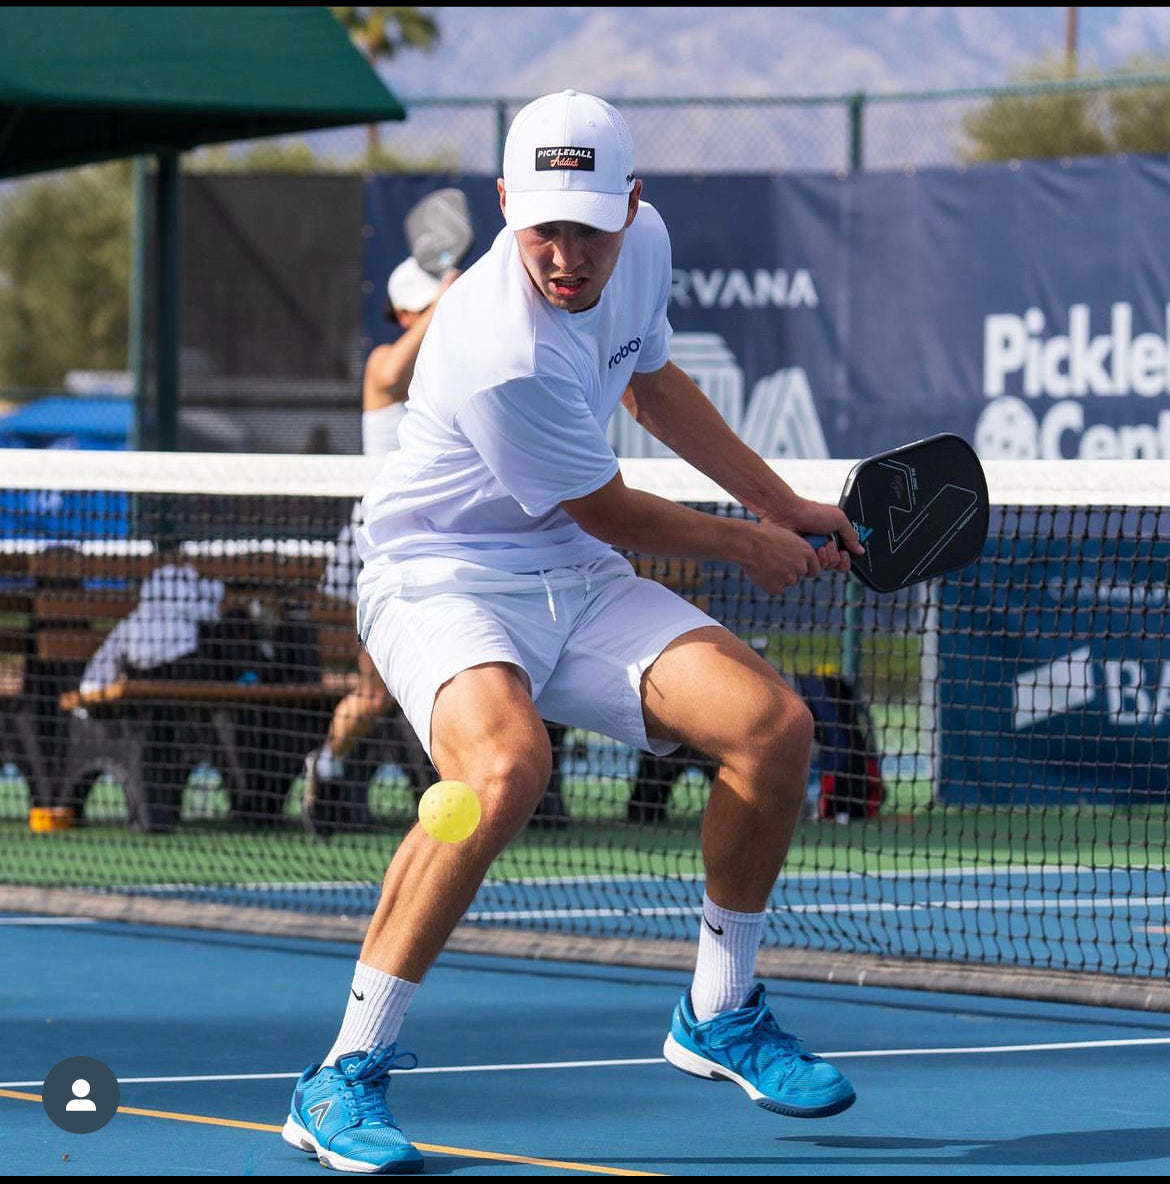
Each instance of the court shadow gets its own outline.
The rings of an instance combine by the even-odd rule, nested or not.
[[[954,1148],[956,1153],[939,1156],[914,1156],[914,1164],[1019,1165],[1082,1166],[1095,1163],[1121,1163],[1170,1158],[1170,1127],[1051,1132],[997,1140],[890,1138],[870,1138],[851,1136],[794,1136],[778,1140],[788,1145],[801,1143],[826,1149],[867,1153],[857,1161],[874,1165],[873,1152],[914,1151]]]
[[[477,1169],[483,1170],[487,1164],[498,1164],[500,1158],[496,1156],[473,1157],[450,1154],[422,1149],[425,1163],[424,1172],[426,1176],[452,1174]]]

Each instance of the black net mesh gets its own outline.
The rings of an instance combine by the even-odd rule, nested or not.
[[[804,819],[768,911],[764,950],[881,959],[883,964],[1004,970],[1009,991],[1030,973],[1135,982],[1154,994],[1167,976],[1167,734],[1170,724],[1166,613],[1170,510],[1156,506],[1066,505],[996,504],[983,558],[966,571],[883,597],[840,575],[807,582],[783,597],[763,595],[728,565],[632,557],[640,569],[701,604],[785,673],[812,708],[818,731]],[[354,458],[268,457],[275,467],[251,475],[264,493],[209,487],[205,474],[184,491],[183,458],[124,457],[122,474],[154,464],[163,478],[78,489],[77,459],[62,455],[39,480],[0,493],[0,885],[46,908],[53,893],[184,903],[208,918],[224,905],[296,920],[366,916],[394,847],[415,820],[418,796],[437,775],[395,706],[383,704],[340,772],[306,804],[306,759],[322,744],[337,705],[360,690],[348,531],[366,468]],[[539,810],[497,861],[459,931],[605,943],[612,957],[693,938],[702,888],[698,832],[714,766],[698,751],[655,758],[579,728],[550,726],[555,771]],[[96,659],[118,629],[132,636],[115,676]],[[741,512],[709,501],[710,513]],[[207,458],[227,474],[231,459]]]

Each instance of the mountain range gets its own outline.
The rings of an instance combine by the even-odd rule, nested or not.
[[[1024,69],[1044,58],[1064,59],[1069,11],[1075,12],[1077,60],[1082,70],[1112,72],[1141,57],[1170,64],[1170,7],[839,8],[699,7],[442,7],[431,9],[440,27],[440,42],[434,52],[405,51],[380,68],[389,85],[403,98],[525,96],[571,87],[614,98],[678,96],[810,96],[864,91],[872,93],[992,86],[1016,80]]]

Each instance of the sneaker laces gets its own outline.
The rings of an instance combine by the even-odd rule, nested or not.
[[[797,1058],[809,1064],[818,1058],[806,1051],[796,1036],[781,1029],[769,1008],[762,1005],[755,1008],[726,1013],[721,1019],[718,1036],[711,1043],[724,1047],[743,1042],[757,1047],[765,1045],[776,1050],[775,1057],[787,1059]]]
[[[386,1105],[386,1092],[391,1072],[397,1070],[408,1070],[417,1067],[418,1057],[412,1052],[398,1053],[396,1042],[382,1048],[376,1049],[361,1061],[346,1068],[342,1073],[351,1087],[344,1092],[348,1109],[356,1121],[373,1125],[396,1124]]]

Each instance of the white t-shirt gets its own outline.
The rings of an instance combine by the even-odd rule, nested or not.
[[[362,410],[361,428],[363,456],[382,456],[398,448],[398,430],[406,411],[405,403],[391,403],[373,410]]]
[[[84,694],[110,684],[134,670],[147,670],[192,654],[199,648],[199,624],[219,619],[225,588],[222,580],[201,578],[193,566],[185,564],[180,566],[166,565],[154,570],[142,583],[138,605],[127,617],[112,629],[86,666],[78,688]]]
[[[356,531],[361,526],[362,504],[359,499],[352,508],[350,520],[342,527],[318,585],[319,591],[328,596],[347,600],[356,604],[356,582],[362,566],[356,543]],[[384,456],[398,448],[398,428],[406,412],[405,403],[393,403],[377,409],[362,412],[362,442],[364,456]]]
[[[559,505],[597,490],[616,475],[619,463],[607,439],[607,428],[633,372],[655,372],[668,362],[671,329],[666,315],[671,273],[669,236],[658,212],[644,201],[626,234],[616,267],[596,307],[576,314],[552,307],[528,279],[510,230],[501,230],[490,250],[450,287],[437,306],[420,351],[396,451],[390,455],[365,498],[358,546],[368,575],[402,590],[445,586],[503,588],[510,574],[548,572],[589,563],[611,553],[608,545],[588,535]]]

